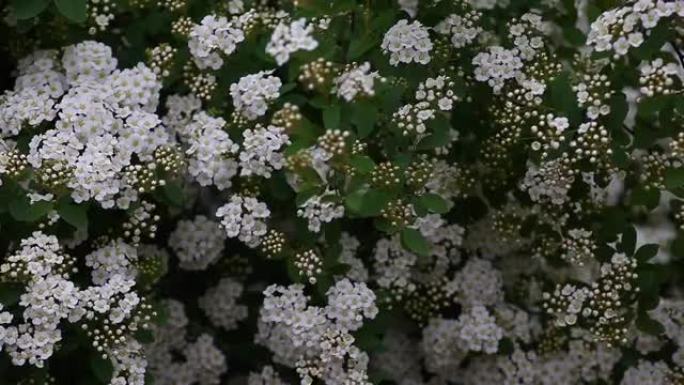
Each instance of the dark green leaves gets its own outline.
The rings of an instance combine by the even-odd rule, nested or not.
[[[27,196],[23,196],[14,200],[9,206],[10,213],[15,220],[23,222],[34,222],[46,216],[53,207],[53,203],[46,201],[39,201],[31,204]]]
[[[429,256],[430,252],[430,247],[428,243],[419,231],[415,229],[410,228],[406,228],[401,231],[401,240],[403,247],[419,256]]]
[[[443,214],[448,212],[449,208],[447,202],[440,196],[436,194],[429,193],[422,196],[418,198],[418,203],[425,208],[430,211],[434,213]]]
[[[339,128],[341,119],[341,107],[338,105],[331,105],[323,110],[323,121],[325,129],[335,129]]]
[[[385,192],[373,189],[366,191],[358,191],[348,195],[345,200],[346,207],[352,212],[363,217],[368,217],[377,216],[390,200],[390,195]]]
[[[664,176],[666,189],[673,190],[684,186],[684,168],[672,168],[666,170]]]
[[[87,17],[87,13],[86,10],[87,0],[53,0],[59,12],[64,16],[70,20],[77,23],[81,23],[85,21]]]
[[[46,9],[49,4],[50,0],[12,0],[12,5],[17,19],[22,20],[32,18],[40,14],[44,10]]]
[[[77,229],[87,229],[88,225],[87,206],[86,204],[76,204],[70,201],[70,199],[62,199],[57,205],[57,211],[61,218],[68,223]]]
[[[655,244],[647,244],[640,247],[636,252],[634,256],[640,263],[644,263],[649,261],[649,260],[657,255],[659,249],[659,245]]]
[[[113,373],[113,365],[109,359],[105,359],[98,355],[95,355],[90,360],[90,366],[91,370],[95,376],[101,383],[105,384],[109,383]]]
[[[354,103],[351,108],[351,121],[356,127],[359,138],[364,138],[370,135],[374,130],[378,115],[377,107],[370,101],[360,101]]]
[[[581,119],[581,112],[578,106],[575,92],[573,91],[570,82],[568,73],[563,73],[555,78],[549,85],[547,92],[548,94],[548,102],[550,106],[557,110],[557,115],[567,117],[572,125],[576,125],[580,123]]]

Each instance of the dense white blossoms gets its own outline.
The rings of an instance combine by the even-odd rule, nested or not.
[[[500,271],[495,268],[489,261],[479,258],[472,258],[466,263],[462,270],[455,274],[453,279],[446,288],[448,294],[456,296],[457,301],[469,306],[480,305],[493,305],[503,301],[503,280]]]
[[[495,92],[499,93],[506,80],[513,79],[520,74],[523,64],[517,49],[509,50],[499,46],[490,46],[487,51],[478,53],[471,62],[476,66],[474,72],[476,80],[486,82],[492,87]]]
[[[279,97],[279,90],[282,84],[281,80],[275,76],[271,76],[272,71],[262,71],[260,72],[242,77],[237,83],[231,84],[230,89],[230,94],[233,100],[233,105],[236,111],[247,119],[254,120],[265,114],[270,103]]]
[[[231,330],[236,328],[239,321],[244,320],[247,316],[247,307],[237,303],[237,299],[242,295],[243,285],[230,277],[226,277],[221,279],[217,285],[209,289],[203,296],[198,299],[198,304],[213,324],[226,330]]]
[[[354,283],[346,279],[342,279],[327,291],[328,303],[325,309],[328,318],[333,320],[341,327],[348,330],[356,330],[362,326],[364,318],[372,319],[377,315],[378,309],[375,304],[376,298],[374,292],[369,289],[365,283]]]
[[[328,306],[324,308],[306,304],[309,298],[303,294],[303,285],[292,285],[285,287],[271,284],[264,292],[264,302],[261,308],[256,341],[268,347],[274,354],[274,361],[292,367],[296,367],[301,379],[301,385],[310,384],[316,377],[329,384],[340,385],[352,382],[364,384],[368,383],[366,372],[369,357],[353,345],[354,339],[350,333],[363,325],[363,318],[373,318],[377,312],[374,302],[374,294],[362,283],[354,284],[344,278],[327,291]]]
[[[454,47],[460,48],[472,43],[483,30],[478,24],[478,22],[481,16],[481,13],[476,11],[471,11],[464,15],[452,14],[436,25],[434,29],[438,33],[445,35],[450,36],[450,40]]]
[[[315,195],[305,201],[297,211],[297,216],[304,218],[308,221],[308,229],[313,232],[317,233],[320,232],[322,224],[331,222],[335,219],[340,218],[344,216],[344,206],[335,201],[336,197],[331,194],[324,194],[320,195]]]
[[[611,52],[615,58],[623,57],[632,48],[641,46],[646,39],[661,20],[676,14],[679,18],[684,16],[684,4],[679,0],[671,1],[640,0],[627,3],[623,6],[604,11],[592,24],[587,37],[587,45],[591,46],[596,52]]]
[[[431,59],[430,55],[433,45],[430,39],[428,29],[418,21],[410,23],[404,19],[399,21],[387,31],[382,42],[381,47],[384,53],[390,56],[389,61],[391,65],[397,65],[400,63],[411,63],[428,64]]]
[[[66,48],[61,62],[66,74],[60,74],[52,53],[34,54],[22,60],[22,73],[16,85],[17,91],[10,91],[0,104],[0,119],[3,123],[3,136],[17,135],[24,122],[33,125],[55,118],[54,127],[31,138],[27,159],[32,167],[49,169],[62,173],[62,183],[71,190],[71,196],[77,203],[95,199],[105,208],[117,207],[125,209],[138,198],[138,190],[123,178],[123,171],[136,160],[144,162],[151,161],[154,150],[169,143],[170,138],[154,111],[157,107],[161,85],[152,71],[142,64],[123,70],[116,70],[117,61],[111,55],[111,49],[102,43],[87,41]]]
[[[255,175],[270,178],[272,171],[281,169],[284,165],[285,159],[282,153],[284,147],[290,144],[289,138],[282,127],[270,125],[266,127],[258,125],[253,129],[246,129],[243,133],[243,137],[242,150],[239,155],[240,175],[245,176]]]
[[[115,275],[130,279],[134,278],[137,273],[133,265],[138,259],[137,250],[119,239],[117,239],[85,256],[85,264],[93,270],[91,271],[92,281],[96,284],[101,285],[108,281]]]
[[[533,201],[540,203],[550,203],[554,205],[563,205],[569,198],[568,193],[574,180],[573,176],[568,174],[562,160],[554,160],[543,163],[539,167],[532,165],[529,167],[521,184],[521,189],[526,190]]]
[[[238,44],[244,40],[244,33],[238,20],[229,20],[223,16],[207,15],[201,20],[200,24],[193,26],[189,34],[188,47],[196,65],[201,69],[208,68],[216,70],[220,68],[223,64],[223,60],[220,54],[231,55],[236,49]]]
[[[638,365],[630,367],[625,373],[620,385],[658,385],[667,383],[669,370],[666,364],[660,361],[656,362],[652,362],[644,360],[639,360]]]
[[[370,63],[366,62],[359,65],[353,65],[338,76],[334,80],[335,87],[333,89],[337,96],[349,102],[353,100],[358,96],[373,96],[375,93],[375,80],[381,79],[377,71],[371,72]]]
[[[198,215],[192,220],[182,220],[178,222],[175,229],[169,239],[169,245],[173,250],[180,261],[179,265],[182,269],[189,270],[203,270],[215,262],[220,258],[224,248],[225,234],[219,226],[219,224],[202,215]]]
[[[220,189],[226,189],[232,185],[231,178],[237,174],[238,164],[234,158],[240,147],[232,141],[227,132],[223,129],[227,122],[221,118],[214,118],[202,111],[193,116],[192,122],[185,127],[183,133],[187,137],[188,173],[195,178],[200,185],[205,186],[214,185]]]
[[[282,65],[289,61],[291,54],[301,50],[312,51],[318,47],[318,43],[312,36],[314,29],[314,24],[308,24],[306,18],[301,18],[288,24],[282,21],[278,24],[271,35],[270,40],[266,46],[266,52],[270,55],[274,57],[278,65]]]
[[[228,203],[218,208],[215,216],[221,219],[221,226],[225,233],[230,238],[237,238],[248,246],[253,247],[258,246],[261,241],[261,237],[265,236],[268,229],[265,221],[269,218],[270,212],[265,203],[259,201],[255,198],[238,195],[233,195]]]

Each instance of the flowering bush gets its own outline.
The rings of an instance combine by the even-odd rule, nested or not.
[[[266,384],[641,385],[684,385],[684,0],[159,0],[13,0],[4,6],[0,48],[3,52],[0,106],[0,384],[177,385]]]

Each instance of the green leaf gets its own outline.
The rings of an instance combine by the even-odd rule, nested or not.
[[[29,19],[39,15],[42,11],[46,9],[49,4],[49,0],[12,0],[12,4],[16,18],[20,20]]]
[[[548,90],[548,102],[551,107],[557,110],[557,115],[567,117],[572,125],[576,125],[580,123],[582,115],[578,105],[575,92],[572,89],[568,73],[563,73],[555,78],[550,84]]]
[[[94,356],[90,359],[90,367],[92,371],[95,376],[101,383],[106,384],[110,382],[113,372],[113,365],[109,359],[105,359],[98,355]]]
[[[87,0],[53,0],[59,12],[64,16],[70,20],[77,23],[81,23],[85,21],[87,17]]]
[[[635,323],[639,330],[651,335],[658,336],[662,334],[665,330],[663,325],[659,322],[653,319],[646,313],[642,311],[638,316]]]
[[[353,155],[350,159],[350,164],[361,174],[367,174],[371,172],[375,167],[375,163],[370,157],[361,155]]]
[[[353,212],[364,217],[370,217],[379,215],[382,210],[390,199],[390,195],[385,192],[377,190],[369,190],[365,192],[359,191],[349,194],[345,199],[346,206]]]
[[[642,187],[636,187],[632,192],[630,199],[631,205],[642,205],[651,210],[655,208],[658,204],[660,199],[660,191],[656,189],[646,189]]]
[[[404,247],[408,250],[420,256],[429,256],[430,252],[430,246],[423,236],[418,230],[411,228],[406,228],[401,231],[401,241]]]
[[[61,199],[57,206],[57,211],[60,217],[65,221],[77,229],[87,229],[88,225],[88,218],[87,214],[88,206],[85,204],[74,204],[68,199]]]
[[[628,225],[622,235],[620,246],[622,251],[627,255],[633,255],[634,253],[636,242],[636,237],[637,237],[635,228],[631,225]]]
[[[670,168],[665,171],[664,177],[664,181],[665,185],[668,190],[673,190],[684,186],[684,168]]]
[[[0,282],[0,303],[5,307],[10,306],[16,304],[19,300],[21,295],[24,291],[24,287],[20,284]]]
[[[378,115],[377,107],[369,101],[360,101],[352,104],[351,121],[356,127],[359,138],[365,138],[373,132]]]
[[[325,129],[335,129],[339,128],[341,119],[341,109],[339,105],[331,105],[323,110],[323,121]]]
[[[439,214],[443,214],[449,212],[449,207],[447,202],[438,194],[428,193],[418,198],[419,203],[430,211]]]
[[[53,207],[53,203],[46,201],[39,201],[31,204],[27,196],[21,196],[13,201],[9,206],[9,212],[15,220],[25,222],[35,222],[47,215]]]
[[[638,249],[634,255],[634,256],[640,263],[644,263],[649,261],[649,260],[657,255],[659,249],[659,245],[655,244],[645,244]]]
[[[182,207],[185,201],[184,196],[183,188],[181,184],[176,182],[167,182],[163,187],[163,193],[166,198],[175,206]]]

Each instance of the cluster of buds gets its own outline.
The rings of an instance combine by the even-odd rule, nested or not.
[[[96,1],[88,1],[86,4],[89,20],[92,25],[88,30],[89,34],[93,35],[99,32],[105,31],[108,27],[110,23],[114,18],[114,14],[113,14],[115,6],[114,1],[110,0],[100,0]]]
[[[0,174],[4,175],[11,178],[19,178],[21,175],[29,166],[26,155],[19,152],[16,148],[12,150],[7,152],[0,153]]]
[[[418,101],[425,101],[442,111],[449,111],[453,109],[453,103],[459,100],[459,99],[455,92],[456,83],[449,77],[444,75],[440,75],[435,78],[429,78],[419,84],[415,94],[415,99]]]
[[[404,227],[413,224],[416,218],[415,210],[411,204],[407,203],[400,199],[397,199],[389,202],[386,207],[381,210],[381,217],[389,222],[390,225],[394,227]]]
[[[67,185],[67,184],[71,179],[73,175],[73,169],[68,167],[62,162],[50,160],[45,160],[40,168],[36,170],[36,176],[40,185],[51,191],[55,191],[60,189]]]
[[[405,105],[392,114],[392,123],[397,126],[403,135],[425,135],[427,128],[427,123],[435,118],[437,112],[431,107],[430,103],[424,101],[419,103]]]
[[[568,231],[568,237],[564,238],[561,243],[561,258],[568,262],[579,266],[583,266],[585,262],[593,259],[594,253],[596,246],[592,239],[592,232],[582,229],[572,229]]]
[[[283,253],[286,243],[285,235],[281,232],[272,228],[262,239],[260,246],[261,252],[268,258],[275,258],[279,256]]]
[[[116,347],[125,345],[130,336],[141,330],[150,330],[153,324],[153,319],[157,317],[157,313],[150,304],[143,299],[136,307],[130,317],[123,322],[115,323],[110,320],[107,316],[94,317],[87,322],[81,324],[81,328],[91,340],[92,346],[101,354],[104,359],[108,358],[108,352],[116,349]]]
[[[371,174],[371,183],[375,186],[381,188],[391,188],[396,186],[401,183],[400,171],[400,167],[396,165],[389,161],[384,161],[386,162],[379,163],[373,170]]]
[[[316,91],[325,94],[329,93],[333,86],[334,80],[338,75],[340,71],[339,66],[332,62],[321,57],[311,62],[305,64],[301,66],[298,81],[302,84],[304,88],[310,91]]]
[[[538,122],[530,127],[530,131],[534,135],[536,139],[532,144],[531,148],[535,151],[542,151],[541,156],[544,158],[548,157],[550,152],[558,150],[561,144],[565,139],[565,131],[569,126],[568,119],[563,117],[557,117],[552,114],[546,114],[548,115],[541,116]]]
[[[156,165],[156,169],[165,173],[165,174],[175,176],[181,174],[185,166],[185,159],[181,150],[176,147],[168,147],[164,146],[157,149],[154,154],[154,161]]]
[[[298,106],[288,102],[283,105],[283,107],[274,113],[272,119],[271,124],[275,126],[283,127],[287,133],[292,133],[294,128],[298,126],[302,119],[302,115]]]
[[[135,188],[140,193],[151,193],[155,191],[158,186],[165,186],[165,180],[158,179],[156,173],[156,163],[148,163],[146,164],[136,164],[127,166],[124,171],[124,179],[126,183]]]
[[[660,57],[650,62],[643,64],[640,68],[639,82],[640,86],[639,90],[641,94],[647,97],[652,97],[656,95],[669,95],[675,93],[681,93],[681,87],[674,87],[678,82],[681,86],[681,80],[677,77],[679,72],[677,64],[671,62],[666,64]]]
[[[298,253],[294,256],[294,266],[298,269],[300,276],[305,276],[310,284],[315,284],[317,281],[317,276],[322,273],[323,262],[319,255],[312,248]]]
[[[334,157],[337,156],[341,156],[345,155],[348,151],[348,146],[347,142],[350,135],[349,131],[342,131],[338,129],[328,130],[321,136],[317,139],[318,146]]]
[[[640,164],[640,170],[641,172],[639,176],[640,181],[646,190],[655,189],[661,190],[665,188],[665,171],[672,165],[672,161],[667,155],[660,152],[653,151],[644,154],[639,158]]]
[[[594,73],[596,74],[585,74],[579,84],[573,86],[573,91],[576,93],[579,106],[587,109],[587,116],[591,119],[596,119],[600,116],[604,116],[610,114],[610,107],[607,103],[614,93],[611,87],[611,83],[606,74]]]
[[[178,36],[183,37],[188,37],[194,25],[194,23],[191,18],[186,16],[182,16],[173,21],[171,25],[171,33]]]
[[[421,156],[409,164],[405,172],[406,184],[408,186],[415,191],[419,191],[423,189],[432,176],[434,165],[433,161],[425,156]]]
[[[584,159],[597,166],[607,167],[610,161],[610,157],[613,152],[610,146],[610,139],[608,130],[606,128],[595,121],[590,121],[580,125],[577,131],[577,135],[569,143],[572,153],[569,159],[571,163],[578,163]]]
[[[154,213],[156,207],[154,203],[151,203],[145,200],[142,200],[137,208],[133,209],[127,221],[122,224],[124,238],[125,238],[136,248],[144,238],[153,239],[156,237],[157,226],[160,216]]]
[[[604,342],[610,346],[627,342],[627,317],[628,309],[634,301],[639,290],[635,284],[637,277],[636,271],[637,261],[620,254],[616,254],[612,258],[610,263],[603,264],[600,269],[600,277],[588,287],[579,287],[573,284],[557,284],[553,293],[545,292],[543,296],[543,307],[546,312],[554,317],[555,326],[562,327],[572,326],[580,322],[582,326],[587,326],[597,341]]]
[[[215,76],[211,74],[199,72],[191,61],[184,66],[183,73],[183,79],[185,83],[190,89],[193,94],[204,101],[209,101],[217,87],[217,81]]]
[[[163,43],[155,47],[147,49],[146,53],[148,65],[157,76],[162,79],[166,78],[170,75],[174,60],[178,50],[167,43]]]
[[[416,290],[408,294],[404,303],[404,309],[410,317],[423,326],[432,318],[440,314],[439,313],[453,304],[453,299],[448,293],[446,289],[447,287],[448,279],[444,277],[440,280],[417,286]]]

